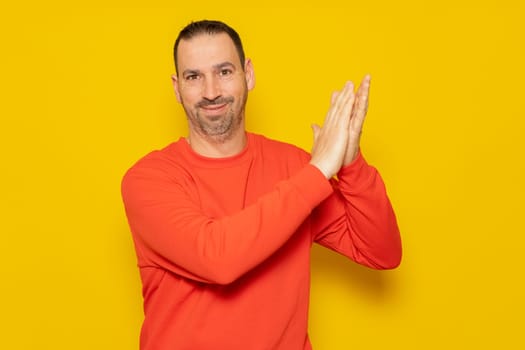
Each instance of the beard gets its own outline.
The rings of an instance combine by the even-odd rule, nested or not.
[[[211,137],[215,137],[220,136],[226,134],[236,126],[240,123],[240,118],[236,118],[230,103],[230,106],[225,113],[219,115],[209,116],[205,116],[202,110],[197,110],[196,115],[195,121],[200,132]]]
[[[199,134],[211,141],[215,142],[222,143],[232,138],[239,129],[244,118],[244,110],[247,99],[247,92],[242,97],[241,101],[236,101],[234,97],[220,97],[214,100],[203,100],[197,103],[191,108],[182,103],[192,128]],[[224,113],[210,116],[207,116],[204,107],[226,104],[227,108]]]

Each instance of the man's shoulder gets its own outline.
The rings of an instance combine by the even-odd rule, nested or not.
[[[147,153],[141,157],[127,170],[126,174],[133,172],[141,172],[150,170],[151,171],[157,170],[161,171],[169,168],[173,168],[178,163],[177,150],[180,146],[180,139],[167,145],[162,148],[153,150]]]

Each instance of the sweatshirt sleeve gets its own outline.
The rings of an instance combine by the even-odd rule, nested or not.
[[[358,157],[350,164],[339,171],[337,180],[331,180],[335,192],[319,206],[313,214],[314,232],[314,240],[318,243],[342,254],[362,265],[377,269],[389,269],[397,267],[401,260],[402,251],[401,240],[396,218],[383,182],[377,170],[367,163],[360,152]]]
[[[205,283],[229,284],[265,260],[286,242],[315,207],[332,193],[333,189],[317,168],[308,164],[288,179],[280,182],[272,191],[259,198],[256,202],[229,216],[214,218],[204,215],[197,204],[190,198],[184,185],[171,177],[162,169],[144,166],[133,168],[124,176],[121,189],[125,208],[137,252],[140,267],[150,266],[161,267],[181,276]]]

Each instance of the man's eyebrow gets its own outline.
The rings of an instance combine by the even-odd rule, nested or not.
[[[235,68],[235,65],[233,63],[226,61],[221,63],[220,63],[213,66],[214,68],[218,70],[229,67],[230,68]]]
[[[235,65],[232,63],[228,61],[226,61],[212,66],[216,70],[220,70],[226,68],[235,68]],[[197,69],[187,69],[182,72],[182,76],[192,75],[196,74],[197,75],[201,73],[201,71]]]

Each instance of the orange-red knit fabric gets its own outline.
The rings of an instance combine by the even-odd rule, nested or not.
[[[220,159],[203,157],[193,152],[184,138],[161,150],[152,152],[137,162],[125,175],[122,184],[123,199],[136,250],[143,288],[145,318],[142,327],[140,345],[142,350],[222,350],[296,350],[311,349],[307,329],[310,277],[310,252],[312,243],[317,242],[350,258],[358,263],[379,269],[393,268],[398,265],[401,257],[401,243],[395,216],[378,172],[366,163],[361,154],[353,163],[340,170],[337,180],[327,181],[317,168],[309,164],[309,155],[297,147],[248,133],[248,141],[244,150],[236,156]]]

